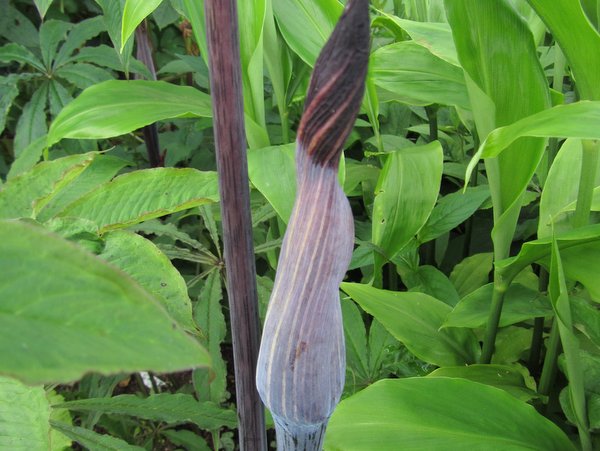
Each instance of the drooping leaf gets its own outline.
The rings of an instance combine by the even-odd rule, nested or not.
[[[379,88],[383,88],[386,92],[382,96],[387,100],[395,100],[412,105],[427,105],[436,103],[458,107],[469,110],[470,106],[462,70],[455,66],[437,57],[424,47],[412,41],[404,41],[381,47],[372,54],[370,71],[372,75],[372,80]]]
[[[474,365],[438,368],[426,376],[429,377],[439,377],[460,378],[469,380],[505,390],[508,393],[520,400],[526,402],[536,396],[535,389],[535,382],[526,369],[518,365],[476,364]]]
[[[67,402],[62,404],[53,406],[55,408],[65,408],[78,411],[91,411],[124,415],[128,415],[150,420],[163,421],[170,424],[189,422],[198,425],[201,429],[216,430],[222,427],[235,428],[237,423],[235,411],[223,408],[211,402],[197,402],[192,395],[180,394],[162,393],[143,398],[132,395],[121,395],[108,398],[93,398]]]
[[[519,284],[512,284],[505,293],[504,302],[499,324],[502,327],[532,318],[548,316],[552,315],[552,310],[547,298],[537,291],[525,287]],[[488,284],[463,297],[444,322],[444,326],[476,328],[485,325],[490,312],[492,301],[493,284]]]
[[[324,449],[328,451],[352,449],[358,451],[364,450],[397,451],[400,443],[403,450],[416,450],[481,449],[567,451],[575,450],[569,439],[558,427],[538,413],[533,407],[516,399],[502,390],[467,380],[447,378],[408,378],[380,381],[351,397],[341,402],[331,419],[327,432]]]
[[[296,190],[295,144],[286,144],[288,145],[270,147],[262,149],[256,149],[248,151],[248,169],[250,181],[265,197],[273,207],[283,221],[287,223],[292,211]]]
[[[121,34],[120,50],[122,53],[127,41],[134,31],[137,26],[161,4],[162,0],[126,0],[123,12]]]
[[[509,125],[495,129],[486,138],[469,164],[467,179],[479,159],[499,156],[514,142],[520,138],[529,136],[542,137],[577,138],[600,139],[600,129],[597,125],[600,120],[600,101],[581,101],[570,104],[559,105],[521,119]]]
[[[116,136],[133,131],[156,121],[183,116],[211,117],[210,97],[195,88],[174,85],[159,81],[146,81],[142,80],[126,81],[111,80],[92,86],[84,91],[61,112],[51,125],[48,137],[49,146],[65,138],[96,139]]]
[[[0,221],[0,231],[3,238],[0,244],[0,272],[2,279],[0,286],[0,305],[4,314],[0,317],[0,374],[10,375],[28,383],[70,382],[90,371],[109,373],[148,370],[169,372],[209,364],[207,352],[176,324],[153,297],[130,278],[83,249],[37,226],[20,221]]]
[[[187,292],[187,288],[184,280],[168,258],[150,241],[134,233],[122,230],[118,230],[104,234],[104,248],[99,256],[122,270],[156,298],[174,320],[187,331],[195,331],[196,327],[192,317],[192,307]]]
[[[418,233],[429,217],[437,199],[441,178],[443,163],[443,154],[441,145],[437,141],[430,144],[403,149],[389,154],[379,178],[375,192],[375,201],[373,209],[372,238],[373,243],[381,248],[390,259],[395,255]]]
[[[59,216],[75,216],[88,219],[98,224],[101,232],[121,228],[147,220],[219,200],[216,172],[203,172],[190,168],[179,169],[173,168],[156,168],[154,169],[140,170],[122,175],[109,182],[102,185],[74,202],[61,212]]]
[[[50,450],[49,427],[50,408],[43,386],[30,387],[17,380],[8,377],[0,376],[0,423],[1,427],[0,440],[0,448],[8,450]]]
[[[477,360],[479,345],[472,331],[465,329],[440,329],[447,315],[452,310],[450,306],[425,294],[412,292],[394,292],[378,289],[365,285],[353,283],[342,283],[341,288],[366,311],[383,324],[390,333],[404,344],[411,352],[424,361],[440,366],[452,366],[473,363]]]

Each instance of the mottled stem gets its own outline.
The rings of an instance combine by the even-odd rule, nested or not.
[[[337,178],[339,159],[345,141],[352,128],[362,100],[369,52],[369,27],[368,0],[352,0],[348,4],[338,24],[317,60],[307,95],[304,114],[298,130],[296,157],[297,171],[297,191],[295,203],[284,238],[274,286],[264,327],[257,369],[257,386],[263,401],[271,411],[275,421],[279,450],[321,450],[326,424],[341,396],[345,374],[345,353],[343,327],[338,290],[352,256],[354,233],[351,209]]]

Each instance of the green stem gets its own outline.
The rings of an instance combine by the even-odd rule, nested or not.
[[[574,228],[581,227],[587,225],[589,221],[591,207],[595,185],[596,173],[598,162],[600,146],[598,140],[582,140],[582,157],[580,181],[579,185],[576,208],[573,220],[573,224]]]
[[[510,284],[510,281],[504,281],[502,275],[495,271],[494,278],[494,285],[492,297],[492,303],[491,310],[486,327],[485,336],[480,363],[489,364],[494,353],[495,341],[496,337],[505,294],[507,289]]]
[[[557,361],[560,350],[560,338],[558,328],[558,321],[555,319],[553,323],[547,344],[547,348],[542,371],[538,388],[538,391],[541,395],[548,396],[553,385],[557,372]]]

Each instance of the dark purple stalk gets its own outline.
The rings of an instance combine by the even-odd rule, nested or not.
[[[145,19],[140,24],[135,31],[137,47],[136,56],[138,60],[145,64],[152,76],[153,80],[156,80],[156,72],[152,55],[152,47]],[[158,133],[156,123],[146,126],[142,129],[147,150],[149,162],[151,167],[157,167],[164,166],[160,153]]]
[[[255,274],[255,264],[252,237],[243,107],[236,0],[205,0],[205,7],[214,132],[216,144],[223,230],[224,257],[227,273],[227,290],[230,308],[230,316],[234,363],[237,408],[239,423],[239,442],[241,450],[258,451],[267,449],[264,421],[264,411],[254,383],[259,341],[258,305]]]
[[[272,413],[276,426],[278,450],[321,450],[327,423],[342,394],[345,374],[345,352],[343,328],[338,290],[351,258],[354,238],[353,220],[349,204],[337,179],[339,160],[344,143],[354,124],[363,96],[370,44],[368,0],[352,0],[348,4],[334,31],[316,62],[306,100],[304,113],[298,130],[296,155],[297,173],[297,191],[295,204],[284,238],[276,277],[263,332],[257,372],[257,385],[263,400]]]

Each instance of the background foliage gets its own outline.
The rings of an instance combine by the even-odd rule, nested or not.
[[[347,349],[345,398],[331,419],[325,449],[461,449],[470,446],[503,449],[592,449],[600,446],[600,287],[597,276],[600,270],[600,176],[598,155],[600,134],[600,5],[592,0],[371,0],[372,44],[367,90],[360,115],[345,148],[339,177],[353,210],[356,232],[353,259],[340,292]],[[144,1],[0,0],[0,334],[0,448],[15,449],[235,449],[237,435],[229,327],[224,277],[202,2],[182,0]],[[295,191],[294,139],[312,66],[344,7],[339,0],[259,0],[239,2],[242,72],[255,249],[261,316],[266,308]],[[153,49],[151,62],[139,50],[146,41]],[[153,149],[162,158],[160,168],[149,163]]]

